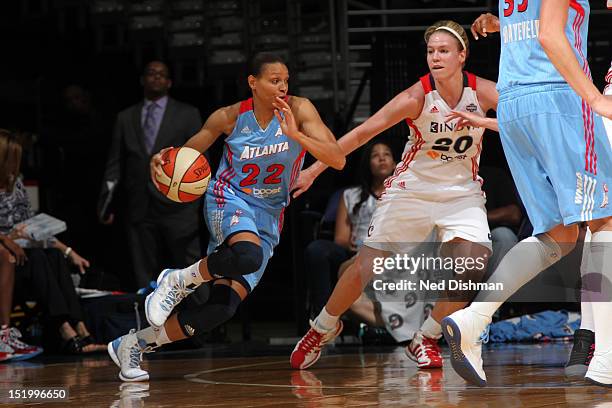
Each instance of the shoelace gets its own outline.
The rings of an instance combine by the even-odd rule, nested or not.
[[[430,353],[435,353],[440,354],[440,350],[438,345],[436,341],[433,340],[423,336],[423,340],[420,345],[421,346],[417,351],[419,354],[419,356],[423,354],[424,353],[429,356]]]
[[[485,329],[482,334],[481,334],[478,342],[484,344],[488,343],[489,339],[490,325],[489,323]]]
[[[135,345],[130,348],[129,355],[129,367],[132,368],[139,368],[140,363],[142,360],[142,350],[140,346],[139,346],[137,342]]]
[[[32,347],[27,344],[19,340],[22,336],[21,332],[16,328],[12,326],[9,330],[8,338],[8,342],[11,347],[19,349],[25,349],[30,347]]]
[[[587,356],[585,360],[585,365],[589,365],[594,353],[595,349],[595,345],[594,343],[590,345],[589,350]]]
[[[187,288],[182,281],[178,281],[178,286],[173,286],[163,300],[162,307],[166,311],[170,312],[181,300],[190,294],[193,290]]]
[[[300,343],[299,348],[302,351],[308,353],[312,351],[316,351],[319,347],[317,345],[320,341],[322,335],[317,332],[313,329],[310,329],[308,333]]]

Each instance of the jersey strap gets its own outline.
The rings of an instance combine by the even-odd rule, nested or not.
[[[425,94],[427,94],[431,92],[435,89],[435,83],[433,78],[431,74],[430,73],[425,75],[420,78],[420,81],[423,87]]]
[[[476,87],[477,82],[476,75],[473,74],[467,71],[463,71],[464,83],[464,87],[468,87],[469,86],[472,90],[476,91],[477,89],[477,85]]]
[[[242,114],[249,111],[253,110],[253,99],[251,98],[248,99],[241,102],[240,107],[239,114]]]

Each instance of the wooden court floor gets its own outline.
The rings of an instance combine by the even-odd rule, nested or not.
[[[275,349],[265,354],[265,347],[258,354],[246,349],[236,354],[261,355],[257,357],[216,357],[213,349],[187,353],[159,353],[142,364],[151,371],[151,380],[146,383],[123,383],[117,378],[118,368],[105,356],[67,362],[29,362],[0,364],[0,406],[115,407],[337,407],[531,407],[612,407],[612,389],[592,386],[583,381],[565,381],[562,368],[571,344],[487,346],[484,356],[489,386],[483,389],[465,385],[448,364],[441,370],[418,370],[413,362],[406,358],[401,348],[370,349],[339,347],[322,357],[316,367],[306,371],[292,371],[288,365],[288,349]],[[69,388],[69,400],[55,403],[9,402],[7,393],[12,387],[61,387]]]

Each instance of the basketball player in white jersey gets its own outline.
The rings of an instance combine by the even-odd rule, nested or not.
[[[489,109],[496,109],[498,96],[493,82],[462,71],[468,55],[468,37],[460,25],[452,21],[439,21],[426,30],[427,60],[430,72],[409,88],[399,94],[365,122],[347,134],[338,141],[345,154],[350,153],[380,133],[405,119],[411,129],[411,135],[395,173],[385,181],[386,190],[377,204],[369,229],[367,238],[355,261],[339,280],[329,300],[306,334],[297,344],[291,356],[292,368],[306,369],[318,360],[321,347],[342,332],[342,324],[339,318],[360,295],[365,286],[372,278],[374,261],[395,253],[407,253],[419,243],[425,241],[435,228],[439,242],[454,244],[450,256],[461,255],[484,259],[490,251],[490,238],[478,166],[484,128],[462,127],[463,119],[453,112],[469,112],[481,117],[481,126],[496,127],[496,120],[484,118]],[[468,299],[464,295],[460,301],[438,301],[431,315],[415,335],[405,352],[423,368],[442,367],[442,358],[437,343],[442,333],[440,323],[441,319],[466,304]],[[313,181],[327,167],[318,162],[300,174],[295,197],[309,188]],[[481,281],[484,271],[484,267],[463,275],[462,280]]]

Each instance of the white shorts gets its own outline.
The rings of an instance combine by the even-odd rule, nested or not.
[[[448,242],[455,238],[461,238],[472,242],[479,243],[491,249],[490,233],[485,206],[485,198],[480,194],[463,197],[444,202],[439,202],[418,198],[412,193],[386,193],[377,203],[376,209],[372,217],[368,231],[368,236],[364,243],[367,247],[398,253],[410,252],[423,242],[431,241],[442,242]]]

